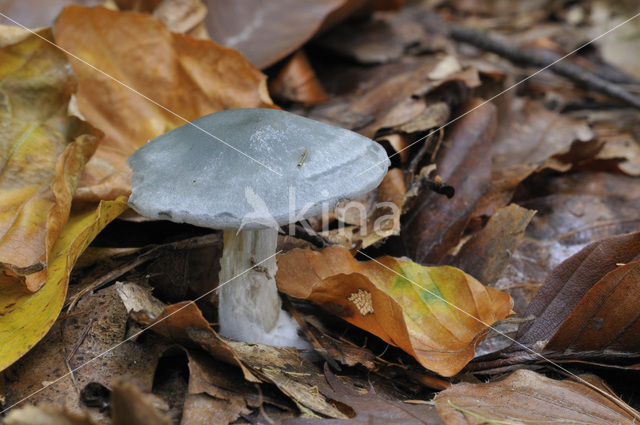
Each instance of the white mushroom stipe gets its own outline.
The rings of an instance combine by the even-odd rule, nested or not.
[[[310,346],[298,334],[298,323],[282,309],[275,280],[276,264],[275,254],[278,226],[298,221],[334,207],[338,200],[356,198],[375,188],[385,175],[389,162],[385,150],[377,143],[356,133],[275,109],[235,109],[204,116],[194,121],[195,126],[186,124],[154,139],[130,156],[128,163],[133,170],[132,191],[129,201],[131,207],[144,216],[224,230],[224,249],[221,261],[220,282],[228,282],[219,291],[219,318],[221,335],[248,342],[305,348]],[[241,152],[231,149],[206,133],[213,134]],[[246,158],[246,155],[269,167],[264,167]]]
[[[227,337],[248,342],[275,345],[294,346],[300,348],[308,348],[309,344],[298,335],[298,324],[289,314],[281,310],[281,301],[278,294],[275,276],[277,268],[275,255],[277,242],[277,230],[268,228],[259,230],[224,230],[224,244],[221,262],[220,282],[227,282],[219,291],[219,313],[220,333]]]

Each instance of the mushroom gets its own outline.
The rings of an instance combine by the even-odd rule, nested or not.
[[[284,346],[309,346],[298,334],[298,325],[288,313],[282,310],[275,279],[277,269],[275,256],[279,226],[295,222],[333,208],[339,200],[356,198],[375,188],[385,175],[389,162],[386,152],[379,144],[354,132],[278,110],[254,108],[222,111],[202,117],[151,140],[129,158],[128,163],[133,171],[133,182],[129,205],[143,216],[223,230],[223,251],[219,281],[219,313],[220,333],[227,337],[247,342]]]

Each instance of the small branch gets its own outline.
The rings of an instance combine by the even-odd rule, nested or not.
[[[455,40],[473,45],[483,50],[497,54],[519,64],[536,66],[542,68],[546,67],[561,58],[561,56],[536,49],[526,49],[498,38],[488,33],[453,25],[449,28],[449,34]],[[553,72],[593,90],[607,95],[640,109],[640,97],[633,94],[621,86],[617,85],[574,63],[566,61],[561,61],[548,68]]]

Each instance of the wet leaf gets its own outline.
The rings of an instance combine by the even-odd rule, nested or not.
[[[30,291],[37,291],[47,279],[46,265],[53,245],[68,218],[72,198],[85,164],[93,153],[101,134],[82,120],[67,114],[67,108],[76,85],[64,54],[45,40],[51,40],[51,30],[45,28],[38,33],[44,40],[33,34],[19,43],[0,48],[0,114],[2,143],[0,150],[2,173],[0,177],[0,267],[3,275],[12,277],[24,283]]]
[[[73,58],[69,59],[78,81],[78,107],[87,120],[105,132],[105,139],[86,168],[76,199],[92,200],[111,199],[130,190],[130,171],[125,162],[126,158],[150,139],[200,116],[221,110],[244,107],[270,107],[272,103],[267,93],[265,77],[237,52],[206,40],[196,40],[188,36],[172,33],[153,17],[137,13],[112,11],[101,7],[93,8],[68,6],[55,23],[56,42],[71,53],[130,87],[127,88],[87,65]],[[96,46],[100,46],[100,53],[96,54]]]
[[[36,293],[9,300],[13,305],[9,311],[0,316],[0,370],[5,369],[28,351],[44,336],[54,323],[60,313],[65,297],[69,278],[73,265],[82,252],[102,229],[128,207],[124,199],[119,199],[115,201],[103,202],[96,208],[72,214],[52,249],[51,259],[48,265],[48,280]],[[7,301],[2,293],[0,300],[6,311]]]
[[[454,385],[438,394],[435,399],[436,405],[441,416],[448,425],[477,425],[489,423],[517,425],[535,423],[555,423],[559,422],[581,424],[634,424],[639,416],[629,413],[630,406],[622,407],[586,385],[569,380],[557,381],[528,370],[518,370],[505,379],[494,382],[476,384],[462,383]]]
[[[619,349],[634,350],[638,348],[637,337],[637,298],[640,293],[640,284],[638,279],[640,254],[640,232],[611,237],[590,244],[566,260],[553,270],[527,309],[526,315],[533,315],[535,319],[532,323],[525,323],[518,330],[517,341],[527,345],[535,345],[541,349],[545,347],[561,350],[574,347],[583,350],[597,350],[612,346]]]
[[[452,267],[424,267],[405,259],[386,257],[367,262],[359,262],[344,248],[330,247],[321,251],[295,250],[279,256],[277,278],[279,289],[292,296],[313,301],[347,321],[378,336],[385,341],[401,348],[413,356],[425,367],[445,376],[455,375],[473,358],[475,345],[485,336],[486,327],[510,314],[512,302],[507,294],[482,285],[470,276]]]

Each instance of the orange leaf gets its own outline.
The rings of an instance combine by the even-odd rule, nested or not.
[[[8,277],[24,282],[30,291],[36,291],[47,279],[46,267],[50,251],[67,220],[73,195],[85,164],[93,153],[101,133],[84,122],[66,113],[76,82],[69,71],[67,59],[57,48],[36,35],[30,35],[21,41],[0,49],[0,82],[3,97],[1,110],[2,131],[0,190],[0,267]],[[47,29],[39,32],[44,39],[51,39],[51,31]]]
[[[295,250],[278,257],[277,281],[280,290],[295,297],[311,300],[351,323],[376,335],[389,343],[399,347],[415,357],[423,366],[444,376],[456,375],[473,357],[475,346],[486,335],[487,326],[511,314],[512,300],[508,294],[483,285],[460,270],[452,267],[424,267],[409,260],[386,257],[367,262],[357,262],[346,248],[330,247],[321,251]]]
[[[150,139],[198,117],[225,109],[272,106],[266,87],[266,77],[238,52],[205,40],[196,40],[188,36],[172,33],[158,20],[148,15],[131,12],[116,12],[101,7],[91,8],[69,6],[62,12],[55,24],[56,43],[92,66],[70,57],[70,62],[79,82],[78,107],[87,120],[105,132],[105,139],[88,165],[76,197],[87,200],[110,199],[130,192],[130,172],[125,163],[126,158]],[[127,87],[104,74],[108,75],[129,86]]]

